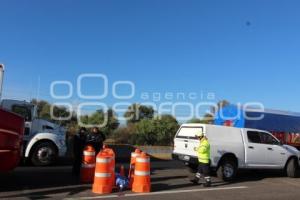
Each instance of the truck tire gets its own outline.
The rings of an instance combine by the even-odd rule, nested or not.
[[[45,141],[47,142],[42,142],[36,145],[33,150],[30,158],[33,165],[38,166],[48,166],[52,164],[56,161],[58,154],[56,147],[53,143],[49,142]]]
[[[217,170],[217,177],[221,179],[226,182],[233,181],[236,176],[237,170],[237,165],[235,161],[231,159],[227,158],[225,158],[221,163]]]
[[[295,159],[290,159],[287,164],[286,169],[287,176],[292,178],[296,178],[298,174],[298,166]]]

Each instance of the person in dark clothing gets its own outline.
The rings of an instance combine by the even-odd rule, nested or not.
[[[72,171],[73,175],[77,175],[77,177],[80,173],[80,169],[82,160],[83,149],[84,150],[86,144],[86,140],[87,132],[86,128],[82,127],[83,128],[80,128],[79,132],[74,136],[73,141],[73,156],[74,154],[73,163],[73,167]]]
[[[100,152],[103,146],[103,143],[105,140],[106,139],[104,134],[96,127],[92,128],[92,129],[91,133],[88,134],[86,138],[86,144],[91,145],[93,146],[96,152],[96,155]]]

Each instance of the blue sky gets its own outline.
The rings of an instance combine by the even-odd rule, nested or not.
[[[4,96],[10,98],[34,98],[39,90],[39,97],[52,101],[49,94],[50,82],[58,80],[66,80],[75,84],[78,76],[83,73],[103,73],[109,78],[109,95],[114,81],[127,80],[132,81],[136,87],[136,93],[131,102],[141,101],[139,94],[143,92],[195,92],[199,93],[215,92],[216,100],[226,99],[234,103],[240,102],[259,101],[269,108],[296,111],[300,111],[299,75],[300,69],[300,22],[299,1],[257,0],[246,1],[238,0],[218,1],[162,0],[136,0],[58,1],[26,1],[0,0],[0,23],[1,27],[0,42],[0,62],[6,64],[6,71],[4,87]],[[86,94],[92,94],[103,87],[96,81],[87,81],[84,86]],[[110,96],[102,101],[110,104],[118,101]],[[74,86],[74,94],[68,101],[78,100]],[[58,88],[57,93],[64,93],[63,88]]]

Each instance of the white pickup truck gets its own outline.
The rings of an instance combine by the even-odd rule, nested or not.
[[[183,124],[178,131],[174,139],[173,159],[183,161],[188,167],[195,168],[198,164],[197,155],[193,148],[199,146],[199,142],[195,135],[197,129],[201,129],[207,137],[211,146],[211,168],[217,171],[217,176],[225,181],[230,181],[234,179],[238,169],[284,169],[289,177],[296,177],[299,171],[300,161],[300,152],[295,148],[291,146],[282,144],[270,133],[265,131],[253,129],[239,128],[201,124]]]

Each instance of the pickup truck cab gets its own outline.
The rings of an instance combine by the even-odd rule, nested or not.
[[[226,181],[229,181],[234,179],[238,170],[241,169],[278,169],[285,170],[289,177],[296,177],[297,175],[300,164],[300,152],[294,147],[288,145],[284,145],[270,133],[266,131],[254,129],[240,128],[221,126],[202,124],[183,124],[179,129],[175,136],[174,141],[173,159],[180,160],[184,162],[188,166],[192,168],[196,168],[198,164],[197,154],[194,150],[194,148],[199,146],[199,141],[195,136],[196,130],[201,129],[209,140],[211,147],[211,168],[216,169],[218,177]]]

